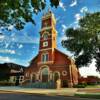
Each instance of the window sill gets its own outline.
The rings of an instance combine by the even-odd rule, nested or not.
[[[43,64],[53,64],[55,62],[53,61],[47,61],[45,62],[38,62],[38,65]]]

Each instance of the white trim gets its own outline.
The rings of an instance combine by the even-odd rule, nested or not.
[[[48,41],[44,41],[46,42],[43,42],[43,47],[47,47],[48,45]]]
[[[42,34],[42,38],[46,33],[49,37],[50,33],[47,31],[44,31]]]
[[[53,64],[55,62],[53,61],[47,61],[45,62],[38,62],[38,65],[43,64]]]
[[[49,61],[49,53],[47,52],[43,52],[41,55],[41,62],[45,63],[45,62]],[[42,57],[43,59],[43,55],[45,55],[45,59],[47,54],[48,55],[48,59],[46,61],[46,59],[43,61]]]
[[[62,75],[64,76],[67,76],[67,71],[62,71]]]
[[[53,48],[48,48],[46,49],[42,49],[38,51],[40,51],[51,50]]]
[[[44,31],[45,30],[52,29],[52,27],[50,25],[49,27],[45,27],[40,30],[40,32]]]
[[[46,39],[48,40],[40,39],[40,43],[42,41],[46,41],[51,40],[53,39],[51,38]]]
[[[48,80],[49,82],[49,77],[50,71],[49,66],[45,65],[44,65],[42,66],[41,66],[39,70],[40,79],[42,82],[42,71],[45,67],[46,68],[48,69]]]

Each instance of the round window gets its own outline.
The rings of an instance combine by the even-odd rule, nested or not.
[[[66,71],[62,71],[62,75],[65,76],[67,75],[67,72]]]

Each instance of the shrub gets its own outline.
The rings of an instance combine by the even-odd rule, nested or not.
[[[72,86],[75,88],[84,88],[88,85],[85,83],[79,83],[79,84]]]
[[[0,86],[14,86],[16,84],[8,82],[4,81],[1,81],[0,84]]]
[[[94,82],[87,82],[88,85],[96,85],[98,83]]]

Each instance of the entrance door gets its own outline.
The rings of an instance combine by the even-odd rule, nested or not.
[[[48,82],[48,72],[49,74],[48,67],[47,69],[46,67],[42,69],[41,72],[42,78],[42,82]]]

